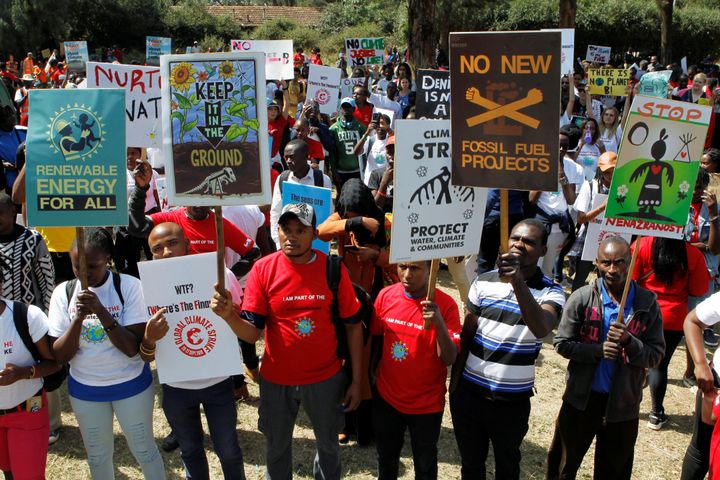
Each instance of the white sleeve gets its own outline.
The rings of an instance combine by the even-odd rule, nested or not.
[[[29,332],[33,342],[35,343],[39,341],[42,337],[48,333],[48,320],[46,315],[37,307],[33,305],[28,305],[28,311],[27,320],[29,328]]]
[[[324,188],[329,188],[332,192],[332,182],[329,176],[324,174],[323,175],[323,182]],[[334,211],[334,203],[332,200],[330,203],[330,210],[332,214]]]
[[[709,326],[715,325],[716,323],[720,322],[720,301],[720,292],[718,292],[703,301],[696,307],[695,311],[698,318],[704,325]]]
[[[591,206],[590,204],[591,200],[591,182],[584,182],[581,187],[580,191],[577,197],[575,202],[574,207],[577,212],[581,212],[586,213],[590,210]]]
[[[23,96],[22,93],[22,89],[18,88],[16,92],[15,93],[14,101],[15,103],[19,103]]]
[[[48,318],[48,334],[53,337],[58,338],[68,329],[71,321],[68,306],[68,302],[65,291],[67,282],[63,282],[56,286],[51,297]]]
[[[122,317],[119,323],[124,326],[127,326],[147,322],[149,317],[141,286],[141,282],[136,278],[125,274],[121,274],[121,290],[123,295],[124,303],[122,311]]]
[[[278,222],[282,209],[282,200],[280,192],[280,177],[278,177],[274,186],[271,204],[270,217],[270,230],[271,236],[276,245],[279,245],[278,228]]]
[[[264,226],[265,220],[265,216],[260,210],[258,206],[249,206],[249,210],[251,213],[254,220],[255,225],[256,225],[255,229],[256,231],[260,228]],[[253,237],[257,236],[255,231],[253,236]]]
[[[241,305],[243,297],[243,290],[239,282],[235,276],[230,270],[226,268],[225,274],[226,280],[226,288],[231,294],[234,305]]]

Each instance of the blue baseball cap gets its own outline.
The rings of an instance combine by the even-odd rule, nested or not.
[[[355,103],[354,99],[353,99],[349,97],[344,97],[341,101],[340,106],[341,104],[341,108],[344,104],[348,104],[350,105],[354,108],[356,107],[356,103]]]

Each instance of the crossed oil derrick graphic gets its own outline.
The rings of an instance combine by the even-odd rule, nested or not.
[[[518,99],[519,93],[514,84],[498,83],[489,83],[487,90],[488,98],[482,96],[476,87],[467,88],[465,99],[470,102],[488,110],[484,113],[470,117],[466,121],[469,128],[503,117],[509,118],[534,129],[538,128],[540,121],[519,111],[543,101],[543,94],[540,89],[534,88],[528,91],[525,97]],[[509,101],[502,105],[492,100],[496,91],[499,97]]]

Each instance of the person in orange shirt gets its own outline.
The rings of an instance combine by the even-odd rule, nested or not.
[[[29,75],[33,74],[33,72],[35,65],[34,55],[30,51],[25,58],[22,63],[22,71],[23,75]]]

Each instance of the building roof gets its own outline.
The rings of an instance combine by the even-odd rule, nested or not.
[[[236,23],[244,27],[255,27],[260,25],[266,21],[281,18],[292,20],[303,26],[314,27],[319,24],[323,14],[322,10],[318,8],[308,7],[266,6],[208,6],[207,8],[209,13],[214,16],[220,16],[225,15],[230,17]]]

